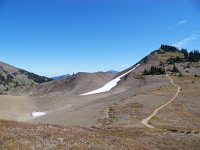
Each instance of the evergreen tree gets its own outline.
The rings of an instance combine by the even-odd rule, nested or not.
[[[152,66],[151,66],[150,70],[145,69],[144,68],[143,75],[158,75],[165,74],[165,69],[163,68]]]
[[[200,54],[199,50],[193,50],[195,51],[191,51],[189,54],[189,61],[192,62],[198,62],[200,59]]]
[[[178,52],[179,50],[179,49],[173,46],[165,45],[161,45],[160,49],[161,49],[167,52]]]
[[[179,73],[180,72],[176,66],[174,65],[172,70],[170,71],[177,73]]]
[[[188,54],[189,56],[187,49],[181,49],[181,53],[185,54],[184,55],[184,59],[188,60]]]

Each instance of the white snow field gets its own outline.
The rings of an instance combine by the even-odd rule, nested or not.
[[[31,114],[33,118],[34,116],[34,118],[46,115],[48,113],[42,112],[32,112]]]
[[[81,94],[81,96],[91,95],[101,93],[110,91],[110,90],[116,86],[121,79],[123,77],[129,73],[133,71],[138,67],[141,65],[139,64],[137,65],[132,69],[118,77],[110,81],[102,87],[98,89],[87,93]]]

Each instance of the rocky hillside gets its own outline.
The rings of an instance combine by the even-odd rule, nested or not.
[[[89,73],[84,72],[80,72],[78,73],[68,77],[63,78],[59,80],[55,80],[51,82],[41,84],[37,86],[33,87],[33,86],[26,90],[25,93],[34,93],[28,95],[42,95],[51,94],[55,95],[60,94],[74,95],[78,95],[88,91],[102,86],[107,82],[113,78],[115,76],[112,74],[103,72]]]
[[[22,69],[17,68],[3,62],[0,62],[0,94],[4,94],[11,89],[18,87],[29,86],[29,85],[38,84],[51,81],[53,80],[46,77],[40,76],[30,72],[26,71]]]
[[[199,72],[200,64],[200,54],[199,50],[194,50],[189,52],[187,49],[179,49],[173,46],[166,45],[162,45],[159,49],[154,51],[150,54],[138,62],[139,63],[141,64],[140,67],[135,70],[134,73],[130,73],[128,76],[132,75],[136,76],[153,75],[160,75],[165,74],[165,71],[171,72],[171,74],[173,74],[177,76],[196,76],[196,77],[200,76],[200,70]],[[134,66],[120,73],[121,74],[126,71],[132,69]],[[167,70],[164,70],[166,66]]]

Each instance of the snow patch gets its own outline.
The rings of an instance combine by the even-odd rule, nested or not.
[[[46,112],[33,112],[31,113],[32,117],[36,118],[37,117],[43,116],[47,114]]]
[[[133,71],[138,67],[141,65],[139,64],[137,65],[132,69],[118,77],[110,81],[102,87],[98,89],[87,93],[81,94],[81,96],[91,95],[101,93],[110,91],[110,90],[116,86],[121,79],[123,77],[129,73]]]

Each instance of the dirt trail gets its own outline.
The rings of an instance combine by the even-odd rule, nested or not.
[[[149,124],[149,121],[161,110],[167,106],[174,101],[179,94],[179,93],[181,89],[181,87],[175,84],[172,78],[167,74],[166,73],[166,77],[170,80],[171,84],[177,88],[177,91],[174,96],[170,101],[156,109],[154,111],[151,115],[141,121],[141,123],[147,127],[148,128],[155,128],[153,125]]]

